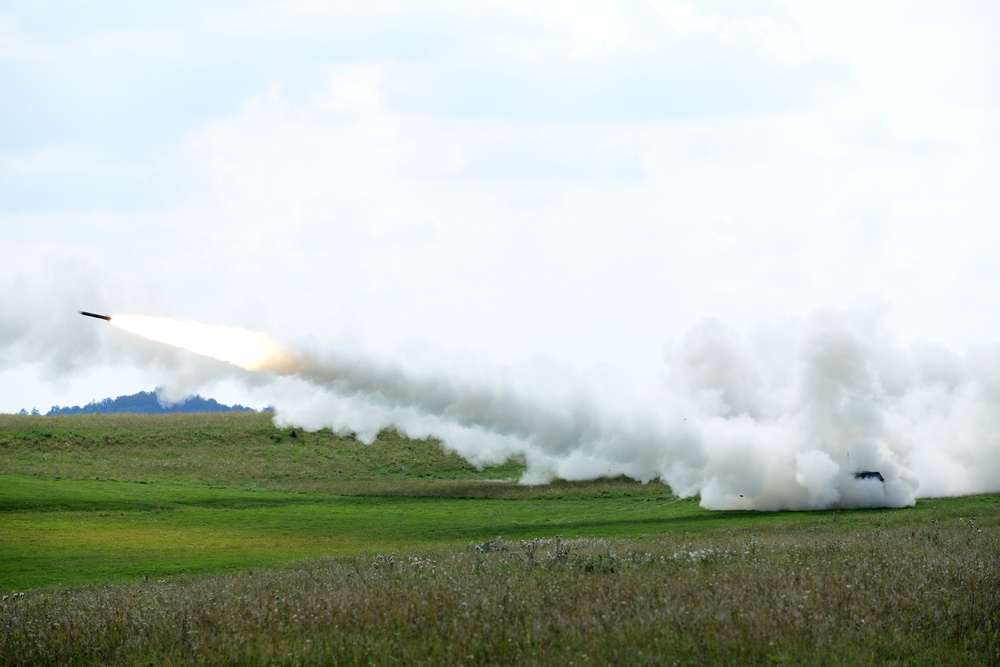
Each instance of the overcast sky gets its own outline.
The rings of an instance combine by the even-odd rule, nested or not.
[[[967,343],[1000,341],[997,299],[1000,240],[1000,6],[995,2],[728,2],[632,1],[386,2],[12,2],[0,6],[0,412],[80,403],[164,385],[163,366],[139,364],[121,332],[75,315],[79,309],[176,317],[264,330],[282,339],[333,347],[343,340],[378,350],[423,346],[504,366],[541,358],[589,372],[656,375],[668,343],[708,316],[740,331],[797,320],[820,308],[874,302],[901,339],[931,339],[960,352]],[[201,389],[223,400],[266,401],[205,377]]]

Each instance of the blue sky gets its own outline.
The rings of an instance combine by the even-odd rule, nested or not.
[[[78,403],[176,382],[223,399],[267,403],[266,395],[225,383],[76,317],[78,309],[172,316],[265,330],[280,338],[333,347],[344,341],[397,352],[415,344],[506,365],[542,358],[592,372],[656,376],[667,345],[708,316],[741,331],[799,320],[818,308],[876,303],[901,339],[933,339],[952,349],[1000,340],[994,301],[1000,233],[997,45],[1000,11],[994,2],[649,2],[338,2],[176,3],[153,7],[134,3],[6,2],[0,8],[0,411]]]

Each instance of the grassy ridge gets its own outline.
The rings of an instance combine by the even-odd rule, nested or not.
[[[779,513],[707,512],[693,500],[677,500],[665,486],[618,479],[531,487],[489,480],[517,478],[523,468],[517,461],[479,471],[431,441],[408,441],[388,431],[371,447],[332,434],[273,429],[266,414],[205,415],[40,417],[0,416],[0,592],[0,664],[182,664],[198,662],[250,664],[624,664],[1000,664],[1000,495],[931,500],[900,510]]]
[[[223,413],[217,414],[39,416],[0,415],[0,472],[78,479],[112,479],[134,481],[180,481],[248,488],[331,493],[360,490],[364,481],[387,480],[420,487],[421,481],[515,479],[523,472],[523,464],[512,461],[480,471],[456,454],[446,454],[436,440],[408,440],[391,431],[383,431],[375,442],[368,446],[349,436],[338,436],[327,430],[310,433],[295,428],[275,429],[268,413]]]

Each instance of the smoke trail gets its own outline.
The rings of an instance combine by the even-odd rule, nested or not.
[[[522,481],[536,483],[554,478],[583,479],[623,474],[639,480],[661,479],[682,496],[700,494],[702,505],[715,509],[751,508],[764,510],[907,506],[919,497],[1000,491],[1000,435],[996,409],[1000,400],[1000,347],[972,350],[969,361],[929,342],[902,348],[885,332],[880,317],[867,311],[826,311],[810,315],[790,344],[760,331],[750,343],[717,321],[696,325],[668,355],[667,391],[658,405],[604,400],[591,389],[576,388],[555,396],[514,387],[508,382],[460,379],[448,374],[419,373],[356,353],[302,356],[297,376],[325,392],[307,404],[279,405],[278,423],[318,428],[324,426],[372,439],[381,427],[393,425],[413,437],[434,436],[476,465],[501,462],[513,454],[523,456],[529,467]],[[880,477],[857,478],[860,472],[877,472]]]
[[[346,398],[370,420],[364,435],[373,437],[379,427],[392,425],[412,437],[437,436],[449,447],[474,463],[499,463],[516,454],[524,456],[529,465],[524,482],[546,482],[554,476],[577,479],[626,474],[644,481],[658,477],[653,457],[668,459],[675,486],[683,484],[689,494],[696,488],[682,479],[702,464],[702,453],[693,433],[684,426],[682,420],[664,420],[649,412],[612,412],[589,392],[577,391],[554,396],[516,389],[508,383],[460,380],[452,376],[409,373],[400,366],[357,356],[328,355],[303,361],[298,376],[327,390],[339,401]],[[281,423],[299,422],[315,427],[324,425],[355,432],[351,411],[341,412],[343,422],[324,421],[321,415],[296,413],[293,409],[279,413]]]
[[[245,330],[150,318],[113,318],[138,333],[255,370],[264,369],[290,376],[313,389],[277,401],[279,424],[354,433],[371,442],[381,428],[393,426],[411,437],[434,437],[476,465],[496,464],[518,455],[528,463],[523,483],[542,483],[557,477],[573,480],[622,475],[645,481],[659,478],[684,497],[700,493],[702,505],[715,509],[803,509],[906,506],[923,496],[1000,490],[1000,441],[995,414],[1000,397],[1000,354],[995,347],[972,351],[973,364],[931,343],[903,349],[888,336],[878,312],[822,310],[810,316],[790,341],[765,330],[746,340],[716,320],[694,326],[667,356],[666,390],[657,404],[630,397],[618,400],[583,382],[568,383],[559,391],[544,391],[486,375],[475,378],[412,368],[358,351],[287,352],[262,335]]]

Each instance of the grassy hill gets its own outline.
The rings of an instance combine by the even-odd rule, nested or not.
[[[407,440],[390,431],[383,432],[373,445],[364,445],[353,438],[333,435],[329,430],[310,433],[299,429],[275,429],[271,414],[235,412],[216,414],[35,416],[0,415],[0,473],[14,473],[69,479],[107,479],[148,482],[186,482],[241,488],[334,493],[362,491],[376,480],[387,480],[401,492],[422,487],[421,480],[476,481],[499,478],[511,481],[519,476],[524,466],[516,462],[480,471],[455,454],[446,454],[438,442]]]
[[[710,512],[672,495],[668,487],[620,479],[526,487],[514,483],[524,468],[518,460],[480,471],[432,441],[412,441],[387,430],[372,446],[329,433],[274,428],[267,413],[164,415],[0,416],[0,592],[0,664],[180,663],[551,664],[763,664],[995,664],[1000,657],[1000,496],[921,500],[914,509],[786,513]]]

